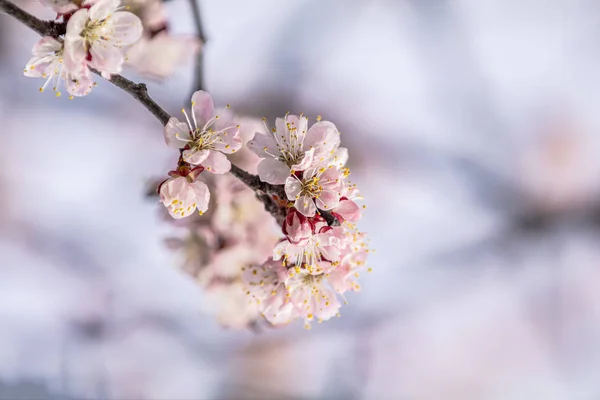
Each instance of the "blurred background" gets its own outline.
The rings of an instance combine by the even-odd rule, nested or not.
[[[504,399],[600,399],[600,112],[600,3],[593,0],[544,1],[540,0],[293,0],[208,0],[199,2],[208,41],[205,47],[205,85],[219,104],[231,103],[237,113],[273,118],[289,111],[335,121],[350,152],[350,167],[368,206],[360,226],[372,238],[371,274],[362,275],[362,293],[349,295],[340,317],[304,331],[302,323],[258,333],[223,330],[212,316],[202,313],[203,292],[177,266],[177,258],[162,242],[175,228],[161,219],[157,201],[145,197],[148,183],[174,165],[176,155],[163,143],[162,129],[153,116],[125,93],[102,80],[89,96],[71,101],[37,92],[43,82],[21,74],[38,35],[3,14],[0,21],[0,398],[5,399]],[[188,103],[193,77],[191,64],[183,64],[169,80],[149,85],[151,95],[172,114]],[[195,33],[187,1],[172,0],[167,4],[173,32]],[[53,17],[33,0],[18,3],[39,16]],[[137,80],[132,71],[123,74]]]

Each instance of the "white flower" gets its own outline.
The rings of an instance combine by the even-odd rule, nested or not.
[[[287,115],[283,118],[276,118],[276,128],[266,134],[257,132],[253,140],[248,143],[248,147],[256,154],[263,159],[258,166],[258,173],[261,180],[273,184],[283,184],[290,174],[297,171],[304,171],[317,163],[321,164],[330,158],[336,151],[340,143],[339,132],[333,123],[326,121],[320,121],[314,124],[308,130],[308,120],[305,116]]]
[[[62,42],[49,36],[39,40],[34,46],[32,52],[33,56],[27,64],[24,71],[24,75],[28,77],[39,77],[46,78],[45,84],[39,89],[42,93],[50,83],[53,82],[53,88],[57,96],[61,96],[60,87],[61,80],[65,82],[65,86],[68,93],[73,96],[86,96],[93,87],[93,83],[90,71],[83,62],[68,69],[64,62],[64,47]]]
[[[287,276],[287,270],[278,263],[271,260],[269,260],[261,266],[243,268],[243,279],[246,285],[248,295],[254,298],[263,316],[271,323],[275,325],[288,323],[296,317],[295,309],[289,301],[287,291],[284,282]]]
[[[119,11],[120,0],[99,0],[88,9],[84,8],[77,11],[71,16],[67,24],[67,29],[65,37],[65,61],[68,66],[77,65],[86,61],[89,66],[100,71],[103,77],[109,79],[111,74],[117,74],[121,72],[125,59],[121,47],[133,44],[140,39],[143,30],[140,19],[132,13],[125,11]]]
[[[226,108],[220,115],[216,112],[211,95],[203,91],[196,91],[192,97],[192,119],[189,118],[185,110],[183,110],[187,123],[180,122],[177,118],[173,117],[168,121],[164,131],[165,140],[168,145],[175,148],[183,149],[183,160],[188,163],[205,167],[208,171],[217,174],[227,173],[231,167],[231,163],[223,153],[231,154],[240,149],[243,144],[239,135],[239,126],[233,122],[233,114]]]

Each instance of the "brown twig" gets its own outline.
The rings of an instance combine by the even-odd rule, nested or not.
[[[257,193],[257,197],[263,202],[266,210],[270,213],[281,223],[285,217],[285,208],[280,207],[271,196],[276,196],[282,200],[287,199],[282,185],[272,185],[261,181],[258,176],[249,173],[232,164],[231,173],[249,187]],[[66,24],[49,21],[43,21],[21,9],[8,0],[0,0],[0,10],[13,17],[43,36],[51,36],[56,38],[64,34],[66,29]],[[158,119],[164,127],[172,117],[148,95],[147,86],[143,83],[136,83],[120,75],[112,75],[109,82],[128,93],[136,99]],[[340,224],[335,217],[326,211],[320,212],[330,226]],[[199,37],[204,40],[203,34],[199,25]],[[95,74],[101,75],[98,71],[91,69]]]
[[[204,32],[200,10],[198,3],[198,0],[189,0],[193,18],[196,29],[198,40],[200,41],[201,47],[198,52],[195,65],[193,90],[195,91],[204,89],[204,45],[206,42],[206,38]]]
[[[37,18],[20,8],[8,0],[0,0],[0,10],[11,16],[35,31],[42,36],[47,36],[58,37],[65,34],[66,30],[66,23],[58,23],[51,21],[44,21]]]

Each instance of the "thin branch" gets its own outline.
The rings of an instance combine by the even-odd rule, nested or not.
[[[58,23],[51,21],[43,21],[33,16],[20,8],[8,0],[0,0],[0,10],[13,17],[35,31],[42,36],[51,36],[56,38],[57,37],[66,33],[66,23]]]
[[[148,94],[147,86],[143,83],[136,83],[120,75],[112,75],[109,82],[127,92],[136,99],[160,121],[162,125],[166,125],[171,116],[151,98]],[[91,69],[95,74],[101,75],[98,71]]]
[[[193,18],[196,29],[198,40],[200,41],[201,47],[197,54],[194,73],[194,79],[193,90],[195,91],[204,89],[204,45],[206,42],[206,38],[204,32],[200,11],[198,3],[198,0],[189,0]]]
[[[285,218],[285,209],[279,206],[272,196],[276,196],[283,201],[287,199],[282,185],[272,185],[261,181],[259,177],[249,173],[232,164],[230,172],[257,193],[257,197],[263,202],[266,210],[270,213],[280,222]],[[163,126],[167,124],[171,116],[148,95],[147,86],[143,83],[136,83],[120,75],[112,75],[109,82],[125,91],[135,98],[159,120]],[[43,21],[26,12],[7,0],[0,0],[0,10],[13,17],[41,35],[57,37],[65,33],[65,24],[60,24],[50,21]],[[329,225],[339,225],[338,220],[330,213],[321,210],[322,215]],[[203,41],[203,34],[199,25],[199,36]],[[91,69],[96,74],[100,75],[99,71]]]

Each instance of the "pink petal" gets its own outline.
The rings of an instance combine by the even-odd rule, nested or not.
[[[98,0],[95,4],[91,6],[89,13],[90,19],[94,21],[98,21],[106,19],[109,15],[113,13],[120,3],[120,0]]]
[[[334,191],[323,190],[320,194],[316,201],[318,208],[325,210],[329,210],[335,207],[339,204],[339,194]]]
[[[294,205],[297,210],[304,215],[308,217],[313,217],[316,212],[316,208],[314,200],[310,196],[302,195],[295,201]]]
[[[310,167],[310,166],[313,162],[313,159],[315,150],[314,148],[305,152],[304,156],[301,161],[301,162],[292,166],[293,171],[303,171]]]
[[[189,143],[184,140],[190,140],[189,128],[187,124],[179,121],[176,117],[171,117],[168,122],[164,129],[164,136],[166,144],[171,147],[179,149],[183,148]]]
[[[207,186],[204,182],[197,180],[190,184],[194,193],[196,205],[197,209],[203,213],[207,211],[209,206],[210,198],[210,192]]]
[[[313,124],[307,133],[304,142],[304,149],[315,148],[314,162],[317,163],[325,161],[331,157],[333,150],[337,149],[340,143],[340,139],[339,132],[333,123],[326,121],[323,121]]]
[[[87,95],[92,90],[93,86],[93,79],[90,71],[86,64],[81,64],[79,69],[75,71],[67,71],[65,74],[65,80],[67,91],[70,94],[78,97]]]
[[[71,40],[80,39],[83,43],[83,40],[80,35],[84,29],[86,25],[88,19],[89,13],[89,9],[80,9],[73,14],[69,19],[66,29],[65,40]]]
[[[231,168],[231,164],[227,157],[222,153],[218,151],[209,151],[209,153],[205,160],[201,163],[206,169],[208,171],[215,174],[222,174],[228,172]]]
[[[276,185],[284,184],[286,180],[290,175],[290,170],[285,163],[272,158],[266,158],[259,163],[257,167],[258,174],[261,180],[261,181]]]
[[[347,162],[349,157],[348,153],[348,149],[344,147],[340,147],[334,152],[333,157],[333,164],[340,168],[345,166]]]
[[[113,46],[108,46],[97,41],[91,45],[90,52],[92,57],[89,65],[97,69],[102,72],[105,72],[109,74],[117,74],[121,72],[124,61],[124,57],[120,50]]]
[[[286,180],[285,181],[285,191],[289,201],[295,200],[300,193],[302,188],[302,183],[299,179],[294,176],[288,176]]]
[[[40,57],[48,55],[52,55],[63,48],[63,44],[54,38],[50,36],[46,36],[39,40],[34,46],[32,51],[32,55]]]
[[[202,128],[204,124],[215,116],[215,112],[214,103],[212,96],[208,93],[202,90],[194,93],[192,97],[192,105],[193,103],[192,112],[194,113],[200,128]]]
[[[338,214],[345,220],[349,221],[354,222],[358,221],[362,216],[361,210],[359,206],[353,201],[349,199],[345,199],[340,201],[337,207],[335,207],[333,211]]]
[[[124,46],[132,44],[138,41],[142,37],[143,27],[141,21],[137,16],[130,12],[120,11],[111,15],[111,29],[110,42],[118,46]]]
[[[277,146],[277,144],[272,134],[267,134],[256,132],[253,139],[248,142],[247,147],[252,151],[258,156],[264,158],[271,158],[274,156],[278,156],[280,152]]]
[[[203,163],[208,156],[210,152],[209,150],[199,150],[201,151],[193,150],[188,150],[190,149],[183,151],[183,159],[184,161],[194,165],[198,165]]]

